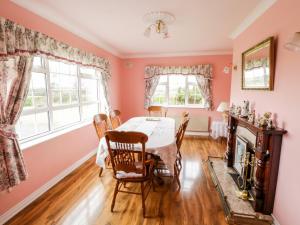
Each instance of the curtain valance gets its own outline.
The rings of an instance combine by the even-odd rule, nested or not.
[[[21,56],[32,55],[30,56],[39,55],[45,55],[48,57],[71,62],[73,63],[80,64],[85,66],[89,66],[101,69],[105,76],[108,78],[110,77],[109,61],[106,59],[86,52],[54,39],[42,33],[26,28],[25,27],[7,19],[0,17],[0,57]]]
[[[191,75],[200,75],[204,77],[206,79],[212,79],[212,65],[210,64],[201,64],[203,65],[183,66],[156,66],[154,65],[145,67],[145,79],[148,79],[156,75],[167,75],[172,74]]]

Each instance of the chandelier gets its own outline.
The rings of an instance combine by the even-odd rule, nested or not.
[[[144,20],[148,25],[144,33],[144,36],[149,37],[150,37],[152,32],[153,33],[160,35],[164,39],[169,37],[168,29],[168,25],[173,23],[175,19],[175,17],[171,14],[167,12],[157,11],[155,12],[151,12],[147,14],[143,17]]]

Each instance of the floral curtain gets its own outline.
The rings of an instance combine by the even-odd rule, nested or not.
[[[101,75],[103,82],[105,96],[109,105],[107,84],[110,77],[110,70],[108,60],[83,51],[56,40],[42,33],[31,30],[4,18],[0,17],[0,192],[18,184],[22,181],[26,179],[27,175],[23,159],[22,153],[19,146],[16,133],[14,127],[19,117],[23,107],[24,102],[26,98],[30,79],[33,56],[40,55],[57,60],[67,61],[73,63],[95,68],[101,71]]]
[[[211,109],[212,107],[212,102],[211,85],[211,79],[207,79],[203,76],[199,75],[195,75],[196,79],[200,92],[204,99],[204,108]]]
[[[19,146],[15,129],[15,125],[21,113],[27,94],[31,75],[32,57],[19,56],[5,61],[0,61],[0,191],[3,191],[18,184],[22,181],[26,179],[27,175],[23,159],[22,153]]]
[[[146,67],[145,70],[145,97],[144,106],[146,110],[151,104],[151,99],[154,93],[159,82],[160,75],[157,72],[155,67]]]
[[[109,90],[108,85],[109,77],[104,74],[102,74],[101,71],[97,71],[97,73],[100,73],[99,75],[101,79],[103,87],[103,89],[102,87],[104,98],[105,96],[106,105],[105,109],[105,113],[109,114],[110,113],[112,109],[111,108],[109,96]]]
[[[145,100],[144,104],[147,109],[151,104],[151,99],[154,93],[159,81],[159,77],[163,75],[170,75],[174,74],[187,75],[195,75],[201,93],[204,98],[205,102],[205,108],[212,109],[212,95],[211,91],[212,69],[212,64],[201,64],[203,65],[185,66],[147,66],[145,69],[145,81],[146,85],[145,90]]]

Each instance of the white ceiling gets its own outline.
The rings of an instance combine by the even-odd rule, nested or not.
[[[12,0],[17,4],[37,14],[112,53],[123,58],[176,55],[225,54],[232,52],[232,37],[236,37],[239,33],[245,29],[260,15],[273,4],[277,0]],[[169,26],[169,32],[171,37],[168,39],[162,39],[155,37],[147,38],[143,35],[146,25],[143,20],[143,16],[150,11],[167,11],[173,14],[176,18],[175,22]]]

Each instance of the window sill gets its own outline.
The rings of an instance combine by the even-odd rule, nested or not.
[[[79,123],[63,129],[56,131],[51,132],[33,139],[29,140],[20,141],[20,147],[22,151],[39,144],[57,137],[59,136],[67,133],[81,128],[87,126],[91,124],[91,121],[87,121],[85,122]]]

